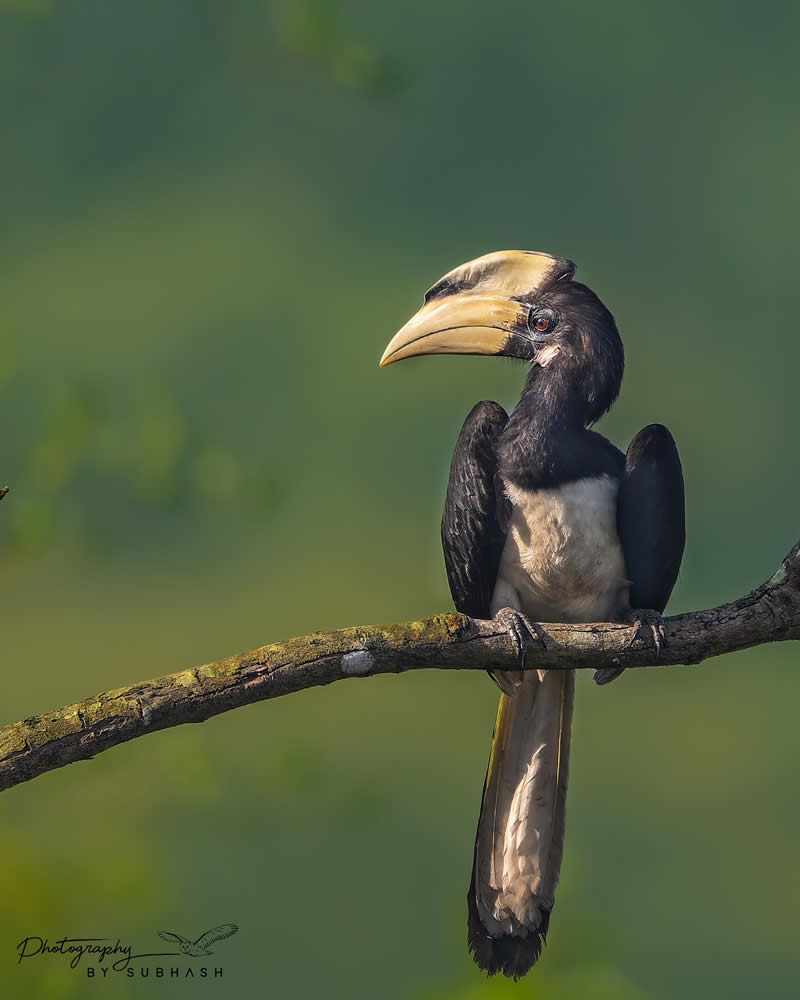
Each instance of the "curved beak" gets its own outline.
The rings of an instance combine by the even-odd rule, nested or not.
[[[415,355],[452,354],[502,355],[532,360],[534,348],[527,326],[531,299],[557,281],[571,279],[576,267],[571,261],[535,251],[506,250],[490,253],[459,266],[446,274],[427,292],[425,304],[400,330],[389,343],[380,361],[381,367]]]
[[[528,306],[508,298],[465,291],[428,302],[400,329],[387,346],[380,361],[381,367],[415,355],[448,354],[497,355],[508,353],[524,357],[530,356],[531,345],[527,335]]]

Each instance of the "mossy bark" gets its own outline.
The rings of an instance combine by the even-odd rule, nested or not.
[[[186,723],[196,723],[237,707],[344,679],[426,668],[449,669],[513,669],[519,666],[513,644],[499,625],[491,621],[480,621],[450,612],[419,621],[310,634],[95,696],[52,712],[25,719],[0,731],[0,790],[61,766],[90,757],[146,733]],[[633,626],[616,624],[543,624],[544,646],[532,642],[527,655],[526,669],[561,669],[693,664],[713,656],[767,642],[800,638],[800,542],[771,579],[744,598],[710,610],[665,619],[666,644],[659,658],[647,628],[633,641]]]

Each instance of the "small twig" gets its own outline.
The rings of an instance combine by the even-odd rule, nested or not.
[[[454,669],[518,669],[516,649],[500,624],[450,613],[415,622],[313,634],[262,647],[246,653],[92,697],[56,711],[23,720],[0,731],[0,790],[33,778],[45,772],[94,755],[142,735],[189,722],[200,722],[231,709],[339,680],[427,668]],[[666,618],[664,625],[666,644],[659,658],[648,630],[633,642],[634,626],[615,624],[541,624],[544,647],[538,642],[528,645],[526,669],[563,669],[694,664],[711,657],[763,643],[800,638],[800,543],[796,544],[774,577],[745,597],[713,609]]]

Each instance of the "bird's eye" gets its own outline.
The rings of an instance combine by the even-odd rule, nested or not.
[[[531,331],[539,335],[545,334],[551,332],[556,325],[557,317],[551,310],[537,310],[530,315],[529,322],[529,327]]]

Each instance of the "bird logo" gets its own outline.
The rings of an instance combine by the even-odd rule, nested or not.
[[[163,940],[177,945],[181,953],[190,957],[199,957],[213,954],[210,946],[233,935],[240,929],[236,923],[226,923],[210,929],[193,941],[181,935],[166,931],[158,931],[158,936]]]

